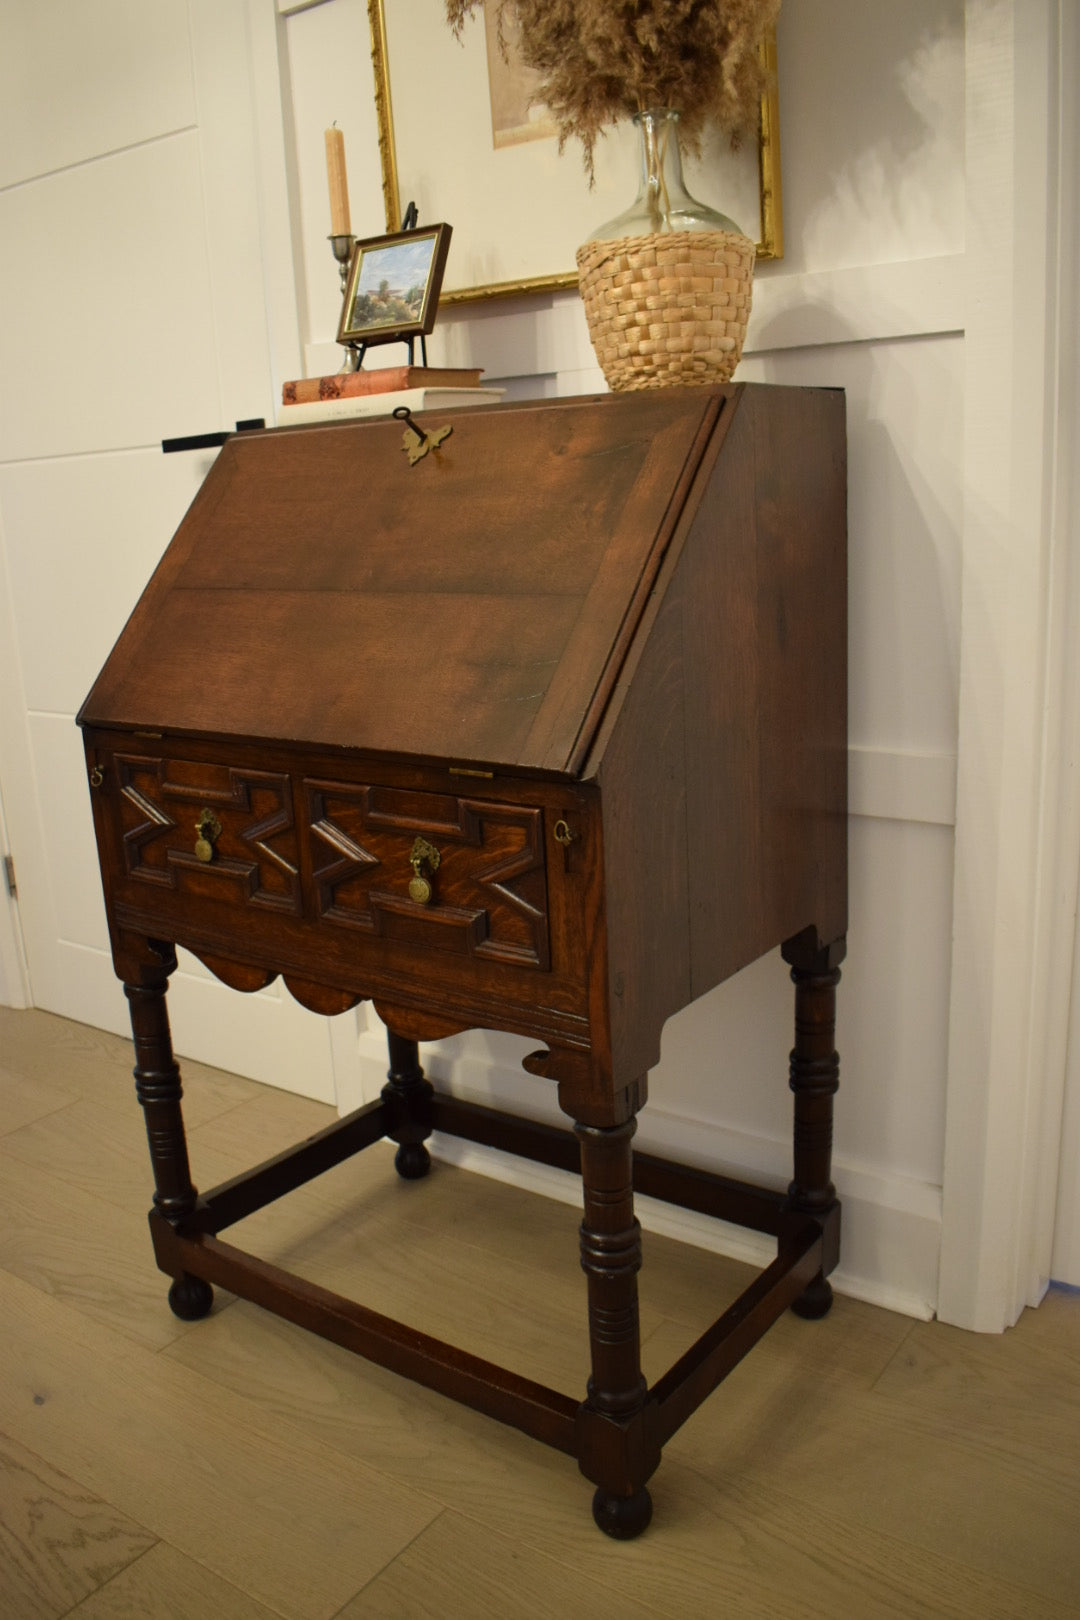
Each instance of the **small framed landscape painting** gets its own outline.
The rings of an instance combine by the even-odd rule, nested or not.
[[[406,339],[433,331],[452,227],[442,224],[357,241],[354,247],[338,333],[338,343],[370,345]]]

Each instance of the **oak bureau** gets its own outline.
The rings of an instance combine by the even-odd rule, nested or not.
[[[152,1242],[178,1316],[205,1315],[214,1283],[569,1453],[595,1487],[594,1517],[609,1535],[633,1537],[650,1519],[649,1481],[668,1438],[785,1309],[823,1315],[839,1247],[839,1208],[830,1178],[835,992],[846,932],[845,410],[841,392],[736,384],[455,411],[450,436],[409,458],[400,422],[382,419],[238,434],[227,440],[80,712],[115,968],[128,997],[154,1179]],[[221,1237],[230,1225],[388,1135],[402,1176],[423,1177],[432,1129],[580,1172],[592,1374],[586,1391],[557,1392],[437,1341],[243,1252]],[[304,1006],[331,1016],[370,998],[389,1030],[390,1072],[382,1097],[276,1159],[201,1195],[192,1184],[165,1001],[177,944],[195,953],[226,985],[252,992],[279,975]],[[769,1190],[630,1149],[667,1018],[777,945],[794,979],[794,1172],[788,1190]],[[642,1254],[633,1190],[776,1236],[777,1260],[651,1389],[641,1375],[636,1285]],[[513,1031],[537,1040],[525,1069],[556,1089],[570,1129],[540,1125],[435,1091],[422,1072],[417,1043],[475,1027]]]

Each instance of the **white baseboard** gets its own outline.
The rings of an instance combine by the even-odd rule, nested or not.
[[[930,1320],[935,1313],[941,1224],[941,1189],[909,1178],[839,1161],[834,1166],[834,1178],[843,1206],[842,1260],[831,1280],[839,1293],[921,1320]],[[639,1143],[649,1151],[767,1185],[782,1187],[788,1145],[698,1119],[689,1119],[649,1106],[640,1117]],[[437,1046],[425,1049],[425,1066],[433,1079],[466,1100],[567,1125],[564,1117],[551,1109],[552,1098],[531,1078],[488,1059],[474,1047],[463,1052],[458,1041],[453,1066]],[[768,1237],[642,1196],[634,1201],[643,1229],[760,1266],[774,1258],[775,1246]],[[428,1145],[436,1159],[576,1206],[581,1202],[577,1176],[437,1132]],[[345,1113],[378,1095],[386,1077],[386,1039],[380,1027],[363,1032],[353,1081],[337,1102]]]

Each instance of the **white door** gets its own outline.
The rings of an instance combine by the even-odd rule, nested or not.
[[[129,612],[211,463],[212,452],[162,455],[162,438],[230,427],[242,417],[273,417],[262,256],[255,104],[248,0],[0,0],[0,786],[18,884],[18,906],[33,1004],[91,1024],[125,1031],[127,1004],[111,969],[76,712]],[[328,1101],[335,1095],[329,1023],[299,1008],[279,983],[249,998],[221,987],[193,958],[184,957],[169,996],[178,1051]]]

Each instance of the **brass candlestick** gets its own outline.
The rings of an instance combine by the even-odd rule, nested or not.
[[[351,259],[356,237],[350,234],[331,234],[328,239],[331,244],[334,257],[338,264],[340,275],[341,294],[344,299],[347,289]],[[359,368],[359,353],[354,345],[346,345],[344,358],[338,373],[351,373]]]
[[[331,234],[328,239],[331,243],[334,256],[339,265],[342,296],[344,296],[347,286],[349,266],[356,238],[350,234]]]

